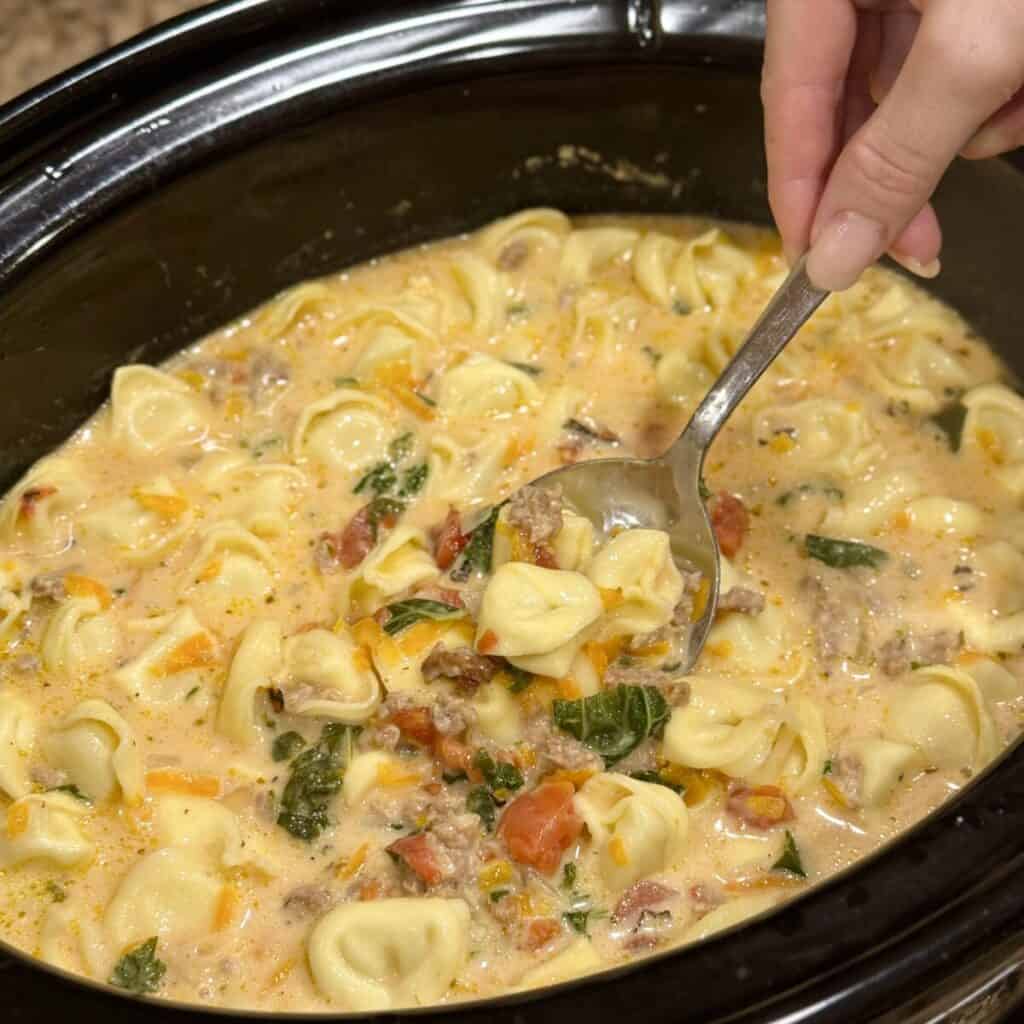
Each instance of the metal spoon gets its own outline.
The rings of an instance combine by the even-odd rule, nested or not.
[[[632,458],[592,460],[557,469],[535,480],[531,486],[558,491],[571,508],[590,519],[601,536],[608,537],[615,529],[645,527],[669,532],[674,560],[680,568],[699,569],[711,584],[702,616],[690,628],[681,672],[688,671],[700,655],[715,616],[719,594],[719,550],[701,488],[703,462],[708,449],[723,425],[758,379],[829,294],[810,283],[802,258],[773,296],[741,347],[703,398],[680,437],[661,457],[650,460]]]

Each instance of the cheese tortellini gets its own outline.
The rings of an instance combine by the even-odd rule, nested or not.
[[[186,383],[162,371],[143,365],[121,367],[115,372],[111,397],[111,424],[113,437],[136,451],[155,452],[177,445],[194,443],[201,439],[207,428],[200,400]]]
[[[468,959],[470,913],[468,905],[460,899],[419,898],[398,898],[342,905],[321,918],[310,933],[308,948],[309,966],[316,986],[336,1008],[351,1011],[380,1011],[432,1003],[444,996]]]
[[[371,717],[380,700],[380,688],[367,657],[344,633],[315,628],[287,639],[283,645],[284,679],[282,683],[286,704],[291,713],[357,724]]]
[[[36,716],[31,704],[25,699],[9,689],[0,689],[0,790],[13,800],[29,793],[28,762],[34,747],[36,732]]]
[[[94,847],[81,831],[80,820],[87,813],[88,807],[84,802],[71,795],[57,792],[24,796],[7,807],[5,831],[0,834],[0,870],[31,861],[43,861],[62,868],[80,867],[92,859]]]
[[[322,400],[312,403],[302,411],[293,433],[292,448],[295,458],[308,458],[332,471],[355,474],[386,457],[389,443],[396,434],[393,412],[387,402],[375,396],[350,388],[341,388]]]
[[[437,402],[440,408],[450,415],[470,417],[492,417],[512,413],[523,407],[538,404],[542,396],[540,389],[528,373],[519,368],[486,355],[474,355],[455,367],[446,371],[440,379]]]
[[[427,540],[423,532],[400,525],[388,534],[363,562],[352,579],[348,589],[348,608],[353,615],[369,615],[386,603],[388,598],[426,581],[438,575],[438,569],[428,549]]]

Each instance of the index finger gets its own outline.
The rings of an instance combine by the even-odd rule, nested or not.
[[[793,258],[807,249],[813,219],[829,172],[841,143],[843,101],[847,75],[857,36],[857,13],[852,0],[767,0],[768,29],[762,82],[770,204],[788,254]]]

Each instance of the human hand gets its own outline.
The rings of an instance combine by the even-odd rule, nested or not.
[[[992,157],[1024,142],[1024,0],[767,0],[768,24],[762,94],[765,105],[770,204],[791,262],[809,248],[808,274],[819,287],[843,291],[885,252],[918,275],[932,277],[938,274],[942,232],[928,199],[957,153],[971,159]]]

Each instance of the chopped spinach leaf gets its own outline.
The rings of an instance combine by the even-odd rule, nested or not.
[[[387,606],[388,616],[383,628],[388,635],[394,636],[417,622],[427,620],[440,621],[461,618],[466,614],[464,609],[437,601],[420,598],[409,598]]]
[[[125,953],[114,967],[110,979],[110,984],[138,994],[148,994],[157,991],[166,970],[166,965],[156,957],[158,938],[154,936]]]
[[[530,376],[535,377],[540,376],[543,372],[543,368],[531,364],[509,360],[505,360],[506,364]]]
[[[511,693],[517,694],[527,689],[531,684],[534,678],[531,673],[507,662],[503,666],[502,671],[513,681],[508,688]]]
[[[658,771],[652,770],[645,770],[631,773],[630,777],[637,780],[664,786],[681,795],[685,792],[686,787],[681,784],[673,782],[663,776]]]
[[[291,760],[306,744],[305,740],[298,732],[288,731],[276,737],[272,745],[272,760],[278,762]]]
[[[398,493],[400,497],[407,497],[417,494],[424,486],[429,474],[429,467],[427,463],[423,462],[408,468],[404,471],[402,482]]]
[[[670,708],[664,697],[656,687],[620,685],[574,701],[555,699],[552,710],[555,724],[602,756],[608,768],[627,755],[649,736],[660,737],[670,714]]]
[[[790,831],[786,829],[785,836],[785,842],[782,854],[772,867],[772,871],[784,871],[802,878],[807,878],[794,837]]]
[[[340,789],[344,770],[351,758],[354,738],[361,732],[359,727],[333,722],[324,726],[318,742],[298,755],[291,763],[291,774],[282,794],[277,824],[297,838],[307,841],[315,839],[330,824],[327,812],[328,801]]]
[[[948,405],[931,417],[931,421],[943,434],[952,452],[958,452],[961,446],[964,423],[967,415],[967,408],[962,402],[958,401]]]
[[[467,794],[466,806],[468,811],[479,816],[483,824],[489,831],[493,831],[495,824],[498,804],[490,790],[485,786],[476,786]]]
[[[466,581],[474,570],[486,574],[491,570],[495,529],[500,511],[501,505],[494,507],[488,515],[471,533],[458,564],[450,573],[452,580],[459,582]]]
[[[588,909],[584,910],[576,910],[563,913],[563,918],[572,928],[576,932],[584,936],[588,935],[588,927],[589,921],[592,911]]]
[[[380,525],[392,519],[396,519],[405,511],[405,503],[392,498],[378,496],[371,501],[368,506],[367,520],[372,532],[372,537],[376,542]]]
[[[376,464],[360,478],[352,491],[357,494],[363,493],[367,489],[371,490],[377,495],[386,494],[393,490],[397,482],[397,477],[394,469],[389,462],[381,462]]]
[[[479,749],[474,757],[473,764],[480,772],[489,789],[496,794],[511,792],[521,787],[524,781],[522,775],[514,765],[505,762],[497,761],[484,749]]]
[[[889,557],[885,551],[864,543],[824,537],[808,533],[805,538],[805,548],[807,555],[834,568],[846,568],[862,566],[878,569]]]
[[[412,453],[415,443],[415,435],[410,430],[395,439],[390,443],[388,451],[389,459],[392,464],[399,463]]]
[[[58,792],[67,794],[84,803],[91,804],[92,800],[89,796],[82,792],[77,785],[69,783],[49,788],[48,792]]]
[[[575,886],[578,875],[578,870],[577,865],[573,862],[569,862],[564,865],[563,872],[562,887],[568,890],[572,890]]]
[[[822,774],[827,776],[833,773],[833,760],[830,758],[824,762]]]

